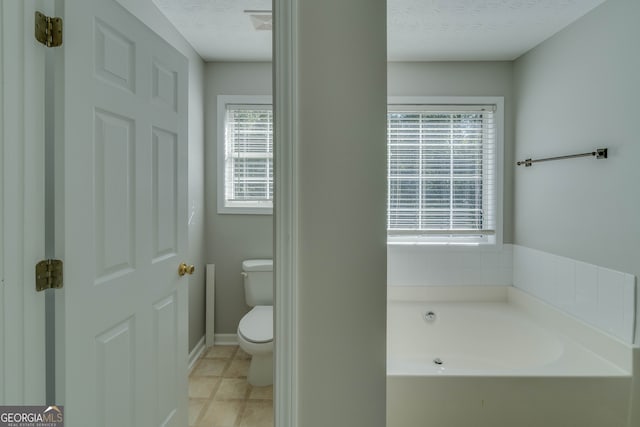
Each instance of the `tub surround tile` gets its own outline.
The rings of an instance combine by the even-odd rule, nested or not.
[[[575,287],[576,293],[574,306],[570,308],[569,312],[579,318],[584,319],[592,318],[594,313],[597,313],[598,307],[598,290],[597,267],[593,265],[580,262],[575,263],[576,268]],[[592,321],[591,323],[596,323]]]
[[[457,251],[454,256],[447,256],[450,254],[442,253],[443,256],[439,263],[448,270],[458,268],[462,266],[465,269],[478,271],[482,265],[482,255],[480,251]]]
[[[624,274],[619,272],[603,268],[598,268],[598,311],[597,315],[600,320],[601,326],[609,333],[616,335],[620,332],[623,327],[623,309],[624,305],[623,298],[623,286]]]
[[[487,268],[491,269],[495,269],[505,267],[503,263],[505,257],[502,252],[482,252],[480,255],[480,260],[481,266]]]
[[[628,344],[633,344],[635,320],[635,276],[596,265],[590,264],[514,244],[513,257],[513,285],[518,288],[612,335]]]
[[[513,274],[511,266],[507,267],[491,265],[486,265],[483,263],[481,270],[481,281],[480,283],[484,286],[492,286],[498,284],[511,283]]]
[[[473,247],[457,246],[409,245],[390,245],[387,250],[388,258],[388,282],[390,286],[476,286],[493,285],[508,286],[512,284],[513,277],[512,262],[512,245],[505,244],[500,246],[477,246]]]
[[[537,265],[538,273],[537,280],[531,285],[536,287],[541,299],[548,301],[553,301],[554,288],[556,268],[558,261],[557,257],[553,255],[549,256],[543,252],[537,251],[536,256],[535,265]]]
[[[554,300],[557,301],[559,307],[566,308],[570,307],[575,304],[575,296],[576,292],[575,287],[575,263],[561,257],[557,257],[556,268],[554,280],[553,295]]]
[[[537,296],[534,290],[534,278],[536,274],[535,261],[535,252],[529,252],[518,246],[514,246],[513,258],[514,262],[514,273],[513,284],[518,284],[517,286],[524,291]]]

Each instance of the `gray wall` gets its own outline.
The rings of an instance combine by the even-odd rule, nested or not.
[[[516,158],[525,158],[585,152],[600,147],[609,147],[609,160],[582,159],[540,164],[527,169],[518,168],[515,175],[515,243],[640,276],[640,169],[637,164],[640,157],[640,142],[638,138],[638,120],[640,116],[640,51],[638,44],[640,37],[640,3],[636,0],[610,0],[515,62],[516,96]]]
[[[217,214],[217,95],[272,95],[272,67],[270,63],[207,63],[205,70],[205,137],[206,141],[205,164],[206,210],[207,214],[206,229],[207,263],[216,264],[215,332],[219,334],[235,334],[240,320],[248,310],[244,297],[243,283],[241,275],[241,264],[244,259],[259,258],[271,258],[273,253],[273,215],[251,215]]]
[[[512,62],[432,62],[426,63],[411,62],[407,63],[390,63],[388,67],[388,95],[393,96],[504,96],[505,123],[504,134],[504,165],[503,233],[503,243],[513,243],[513,226],[512,222],[513,214],[513,159],[514,123],[513,108],[515,102],[513,92],[513,67]]]
[[[514,208],[514,243],[622,271],[640,276],[640,167],[636,164],[640,158],[640,142],[638,138],[638,123],[640,116],[640,49],[638,45],[640,38],[640,3],[636,0],[610,0],[517,60],[515,64],[516,112],[516,158],[559,155],[589,151],[597,147],[609,147],[609,160],[580,159],[542,164],[516,170]],[[630,426],[640,425],[640,351],[636,349]],[[640,316],[637,316],[636,343],[640,343]],[[640,292],[637,292],[637,313],[640,306]]]
[[[297,255],[298,259],[297,298],[297,355],[298,425],[306,427],[344,426],[359,427],[385,427],[386,375],[386,176],[386,4],[385,0],[299,0],[298,5],[298,29],[295,63],[298,75],[294,94],[298,101],[297,122],[298,218]]]

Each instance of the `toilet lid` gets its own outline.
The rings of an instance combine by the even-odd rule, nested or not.
[[[242,318],[239,324],[238,331],[246,340],[257,343],[263,343],[273,341],[273,306],[256,306]]]

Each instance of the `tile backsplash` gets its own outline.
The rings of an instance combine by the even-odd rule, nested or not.
[[[470,247],[458,246],[454,247],[421,245],[389,245],[387,250],[388,258],[388,286],[450,286],[498,285],[507,286],[511,285],[513,280],[512,259],[512,245],[505,244],[497,247]]]
[[[518,288],[620,339],[629,344],[633,344],[635,320],[635,276],[606,268],[518,245],[513,245],[513,285]]]

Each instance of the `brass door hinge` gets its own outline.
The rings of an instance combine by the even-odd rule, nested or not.
[[[61,260],[50,259],[41,261],[36,266],[36,291],[40,292],[49,289],[59,289],[63,287],[63,264]]]
[[[36,40],[48,47],[57,47],[62,45],[63,31],[63,23],[62,18],[56,17],[51,18],[37,11],[35,13],[35,36]]]

